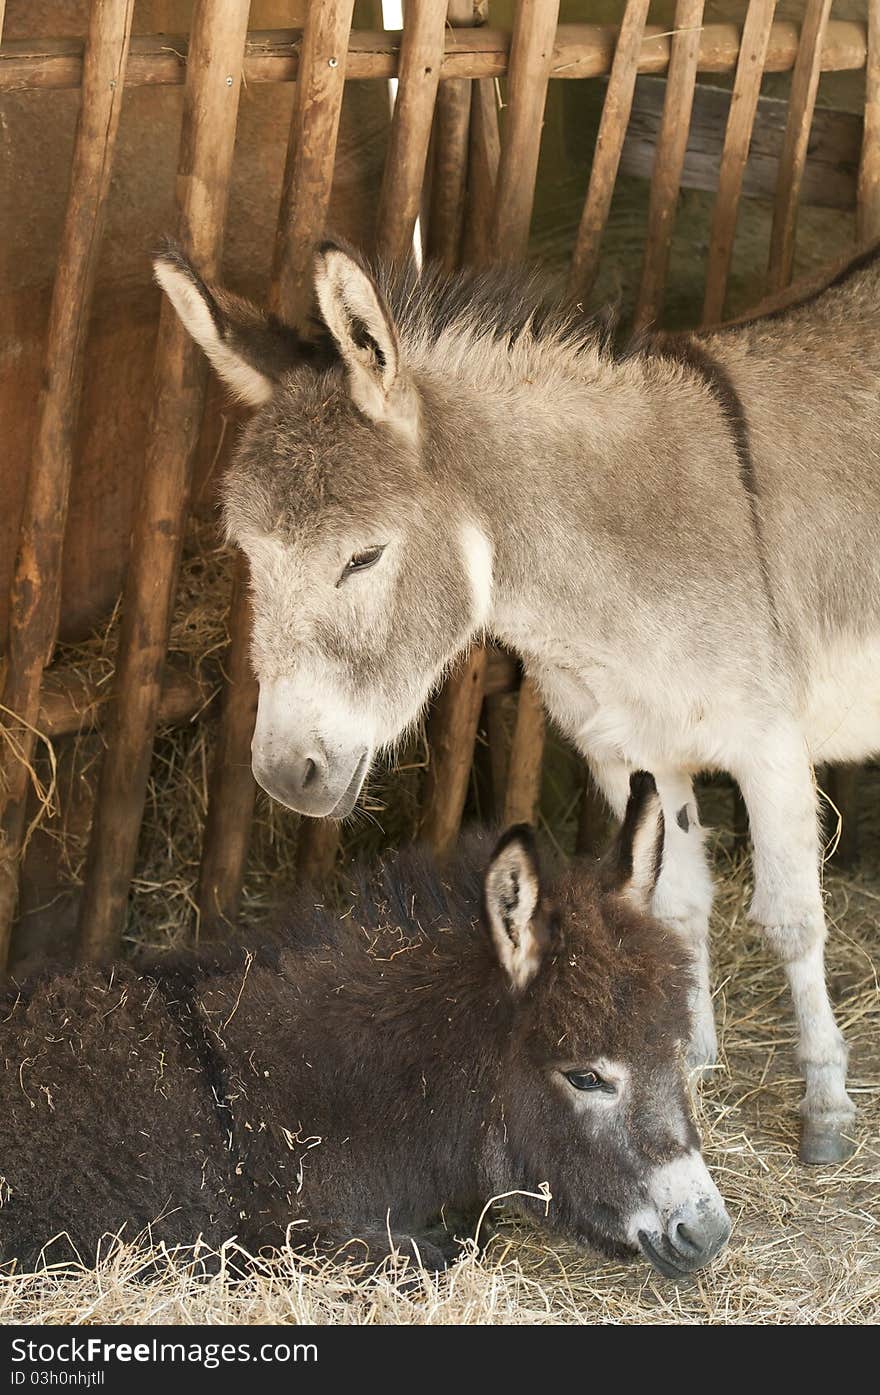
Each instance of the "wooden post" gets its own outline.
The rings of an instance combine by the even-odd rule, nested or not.
[[[500,149],[491,224],[468,235],[471,245],[479,248],[480,260],[519,259],[527,248],[541,138],[544,108],[558,14],[558,0],[520,0],[510,50],[508,102],[504,145]],[[434,708],[429,735],[431,758],[421,830],[422,836],[443,856],[457,837],[467,792],[481,706],[486,664],[486,649],[475,647],[459,670],[450,677]],[[520,731],[524,746],[514,754],[518,781],[512,797],[519,809],[536,798],[535,767],[539,773],[543,735],[543,716],[538,721],[532,695],[525,697],[528,708]],[[493,150],[494,92],[480,84],[474,87],[474,129],[479,140],[478,195],[485,202],[486,183],[492,179]]]
[[[572,299],[586,301],[592,292],[598,270],[601,243],[608,218],[624,141],[629,121],[650,0],[627,0],[604,102],[593,158],[588,190],[576,238],[567,289]]]
[[[496,85],[493,79],[477,79],[472,82],[467,194],[462,255],[465,262],[483,266],[490,260],[491,242],[491,227],[494,208],[501,148],[497,104]]]
[[[868,0],[867,60],[863,143],[859,175],[857,213],[857,238],[862,245],[880,238],[880,0]]]
[[[552,62],[560,0],[519,0],[510,48],[507,103],[492,230],[493,254],[499,260],[517,260],[526,255],[533,206],[548,81]]]
[[[820,73],[823,42],[832,0],[808,0],[802,28],[791,86],[788,117],[781,154],[771,233],[767,286],[769,292],[777,291],[788,285],[792,278],[798,203]]]
[[[719,174],[718,191],[713,212],[703,311],[703,325],[716,324],[722,317],[736,229],[739,202],[776,5],[776,0],[750,0],[745,22],[727,124]]]
[[[477,727],[482,703],[487,654],[485,646],[475,646],[451,676],[436,700],[429,731],[430,759],[427,776],[420,834],[440,857],[449,852],[458,834],[470,777]]]
[[[74,443],[81,392],[84,355],[114,156],[132,22],[133,0],[95,0],[91,7],[83,67],[82,96],[73,152],[70,185],[48,323],[45,365],[35,440],[28,476],[10,599],[9,638],[0,720],[9,724],[8,740],[0,742],[0,972],[5,968],[17,897],[19,862],[24,840],[30,763],[33,752],[43,670],[51,659],[57,636],[63,551]],[[0,3],[0,33],[4,17]]]
[[[445,45],[446,0],[420,0],[406,9],[399,68],[399,84],[392,119],[378,208],[376,245],[379,255],[389,261],[404,261],[411,253],[414,228],[419,215],[436,97]]]
[[[140,498],[135,510],[131,557],[125,587],[117,663],[114,711],[97,794],[80,917],[80,952],[83,960],[101,960],[118,951],[135,862],[181,550],[191,472],[205,397],[206,368],[201,351],[195,346],[167,299],[162,301],[155,365],[155,398],[146,450]],[[217,275],[225,221],[250,0],[202,0],[195,6],[189,54],[177,186],[180,240],[209,279]]]
[[[314,249],[324,233],[330,197],[345,79],[353,1],[312,0],[307,13],[297,88],[292,117],[269,296],[270,309],[289,323],[304,328],[312,305]],[[229,691],[221,718],[219,743],[209,800],[200,874],[199,905],[202,930],[211,935],[233,923],[238,910],[251,832],[256,787],[251,770],[251,745],[259,690],[249,662],[251,624],[246,558],[238,558],[229,623]],[[332,867],[338,849],[338,825],[329,820],[302,819],[297,860],[304,875],[317,882]]]
[[[437,93],[435,111],[433,173],[430,207],[427,223],[427,255],[431,260],[439,262],[447,273],[455,270],[459,264],[464,222],[468,176],[472,81],[465,78],[442,80]],[[485,23],[487,5],[483,0],[449,0],[447,19],[453,30]]]
[[[497,259],[517,260],[527,253],[547,90],[559,6],[556,0],[523,0],[518,9],[511,45],[507,109],[492,230],[493,252]],[[506,821],[533,821],[538,803],[545,732],[545,721],[540,697],[532,681],[525,677],[521,687],[508,768],[504,810]]]
[[[634,318],[634,327],[637,332],[657,320],[662,310],[674,222],[687,143],[699,55],[704,0],[677,0],[665,102],[650,191],[647,234],[641,281]]]
[[[255,792],[255,785],[250,764],[250,741],[256,717],[258,689],[250,664],[249,647],[250,624],[249,577],[246,558],[242,555],[236,559],[230,608],[230,642],[227,655],[223,701],[209,789],[197,898],[200,934],[213,939],[234,923],[238,909],[250,842]]]

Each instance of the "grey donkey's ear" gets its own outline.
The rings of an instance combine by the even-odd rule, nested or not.
[[[207,284],[178,247],[169,241],[154,258],[155,276],[188,332],[204,351],[220,377],[242,401],[253,407],[269,401],[281,377],[304,358],[301,343],[295,331],[237,296]]]
[[[645,772],[635,772],[630,777],[630,793],[622,826],[602,864],[601,879],[604,889],[616,892],[626,898],[639,910],[648,912],[662,865],[664,836],[664,824],[661,804],[653,776]]]
[[[352,398],[360,411],[374,421],[390,424],[403,434],[415,437],[418,425],[417,400],[401,369],[398,334],[389,308],[376,282],[355,256],[336,244],[327,242],[317,252],[315,263],[315,292],[321,314],[348,370]]]
[[[551,939],[551,920],[542,901],[541,882],[533,834],[528,825],[515,825],[504,834],[495,849],[485,874],[483,890],[484,914],[497,956],[513,988],[518,991],[524,990],[538,972]]]

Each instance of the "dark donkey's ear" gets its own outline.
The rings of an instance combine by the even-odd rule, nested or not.
[[[649,911],[652,897],[662,865],[664,832],[664,824],[661,804],[653,776],[644,772],[636,772],[631,776],[629,797],[623,823],[617,837],[603,860],[600,874],[603,889],[621,894],[641,911]]]
[[[168,241],[154,259],[155,276],[188,332],[204,351],[220,377],[241,400],[254,407],[268,402],[283,375],[310,355],[311,346],[303,344],[294,330],[241,298],[219,288],[207,285],[177,245]]]
[[[410,438],[415,438],[418,428],[418,403],[416,394],[401,369],[399,340],[391,311],[376,281],[354,253],[335,243],[327,242],[320,248],[315,261],[315,293],[322,316],[347,368],[351,395],[356,407],[371,420],[389,425]]]
[[[515,825],[503,835],[496,847],[485,874],[483,893],[485,918],[498,958],[513,988],[523,991],[537,974],[551,938],[550,921],[542,902],[540,876],[533,834],[528,825]]]

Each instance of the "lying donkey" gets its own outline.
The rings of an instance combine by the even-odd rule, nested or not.
[[[549,1183],[548,1223],[565,1234],[614,1253],[640,1250],[662,1273],[675,1277],[702,1267],[725,1243],[730,1223],[699,1153],[679,1056],[688,1028],[689,967],[679,942],[646,914],[662,852],[662,814],[652,779],[636,776],[623,829],[601,874],[575,867],[550,886],[541,882],[528,829],[510,829],[488,860],[476,845],[462,851],[442,879],[425,855],[405,855],[360,889],[351,911],[339,919],[320,907],[309,908],[268,949],[230,952],[229,963],[178,960],[169,968],[86,970],[19,989],[0,1013],[0,1116],[6,1127],[0,1195],[0,1259],[33,1262],[46,1241],[61,1232],[84,1259],[107,1231],[133,1237],[150,1225],[154,1241],[191,1243],[200,1235],[213,1247],[235,1234],[249,1247],[300,1245],[345,1248],[375,1265],[394,1247],[436,1269],[454,1247],[453,1236],[427,1225],[448,1210],[476,1214],[490,1197],[519,1190],[537,1194],[526,1204],[543,1217],[540,1184]]]
[[[880,746],[880,261],[868,255],[819,295],[780,313],[711,334],[652,338],[617,355],[597,328],[543,302],[524,274],[370,273],[353,254],[329,243],[317,255],[315,288],[326,335],[307,349],[284,326],[206,284],[173,250],[157,261],[157,278],[224,380],[256,408],[224,487],[228,532],[250,558],[254,607],[253,661],[261,685],[252,768],[268,792],[304,814],[342,817],[351,810],[375,751],[405,732],[455,656],[487,631],[520,652],[559,725],[584,753],[616,813],[622,815],[632,768],[654,772],[666,817],[666,858],[653,909],[691,946],[699,965],[691,1062],[703,1066],[716,1056],[706,940],[712,890],[691,780],[699,769],[730,770],[746,798],[754,848],[755,892],[751,911],[786,967],[797,1020],[806,1088],[801,1157],[815,1163],[846,1157],[853,1108],[845,1089],[846,1051],[827,997],[814,761],[861,760]]]

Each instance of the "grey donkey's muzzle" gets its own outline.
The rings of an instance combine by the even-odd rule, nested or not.
[[[298,813],[314,817],[344,818],[352,811],[364,780],[369,754],[367,750],[357,753],[351,761],[331,760],[316,741],[305,751],[287,751],[281,756],[260,751],[255,741],[252,753],[252,770],[257,783],[275,799]]]

